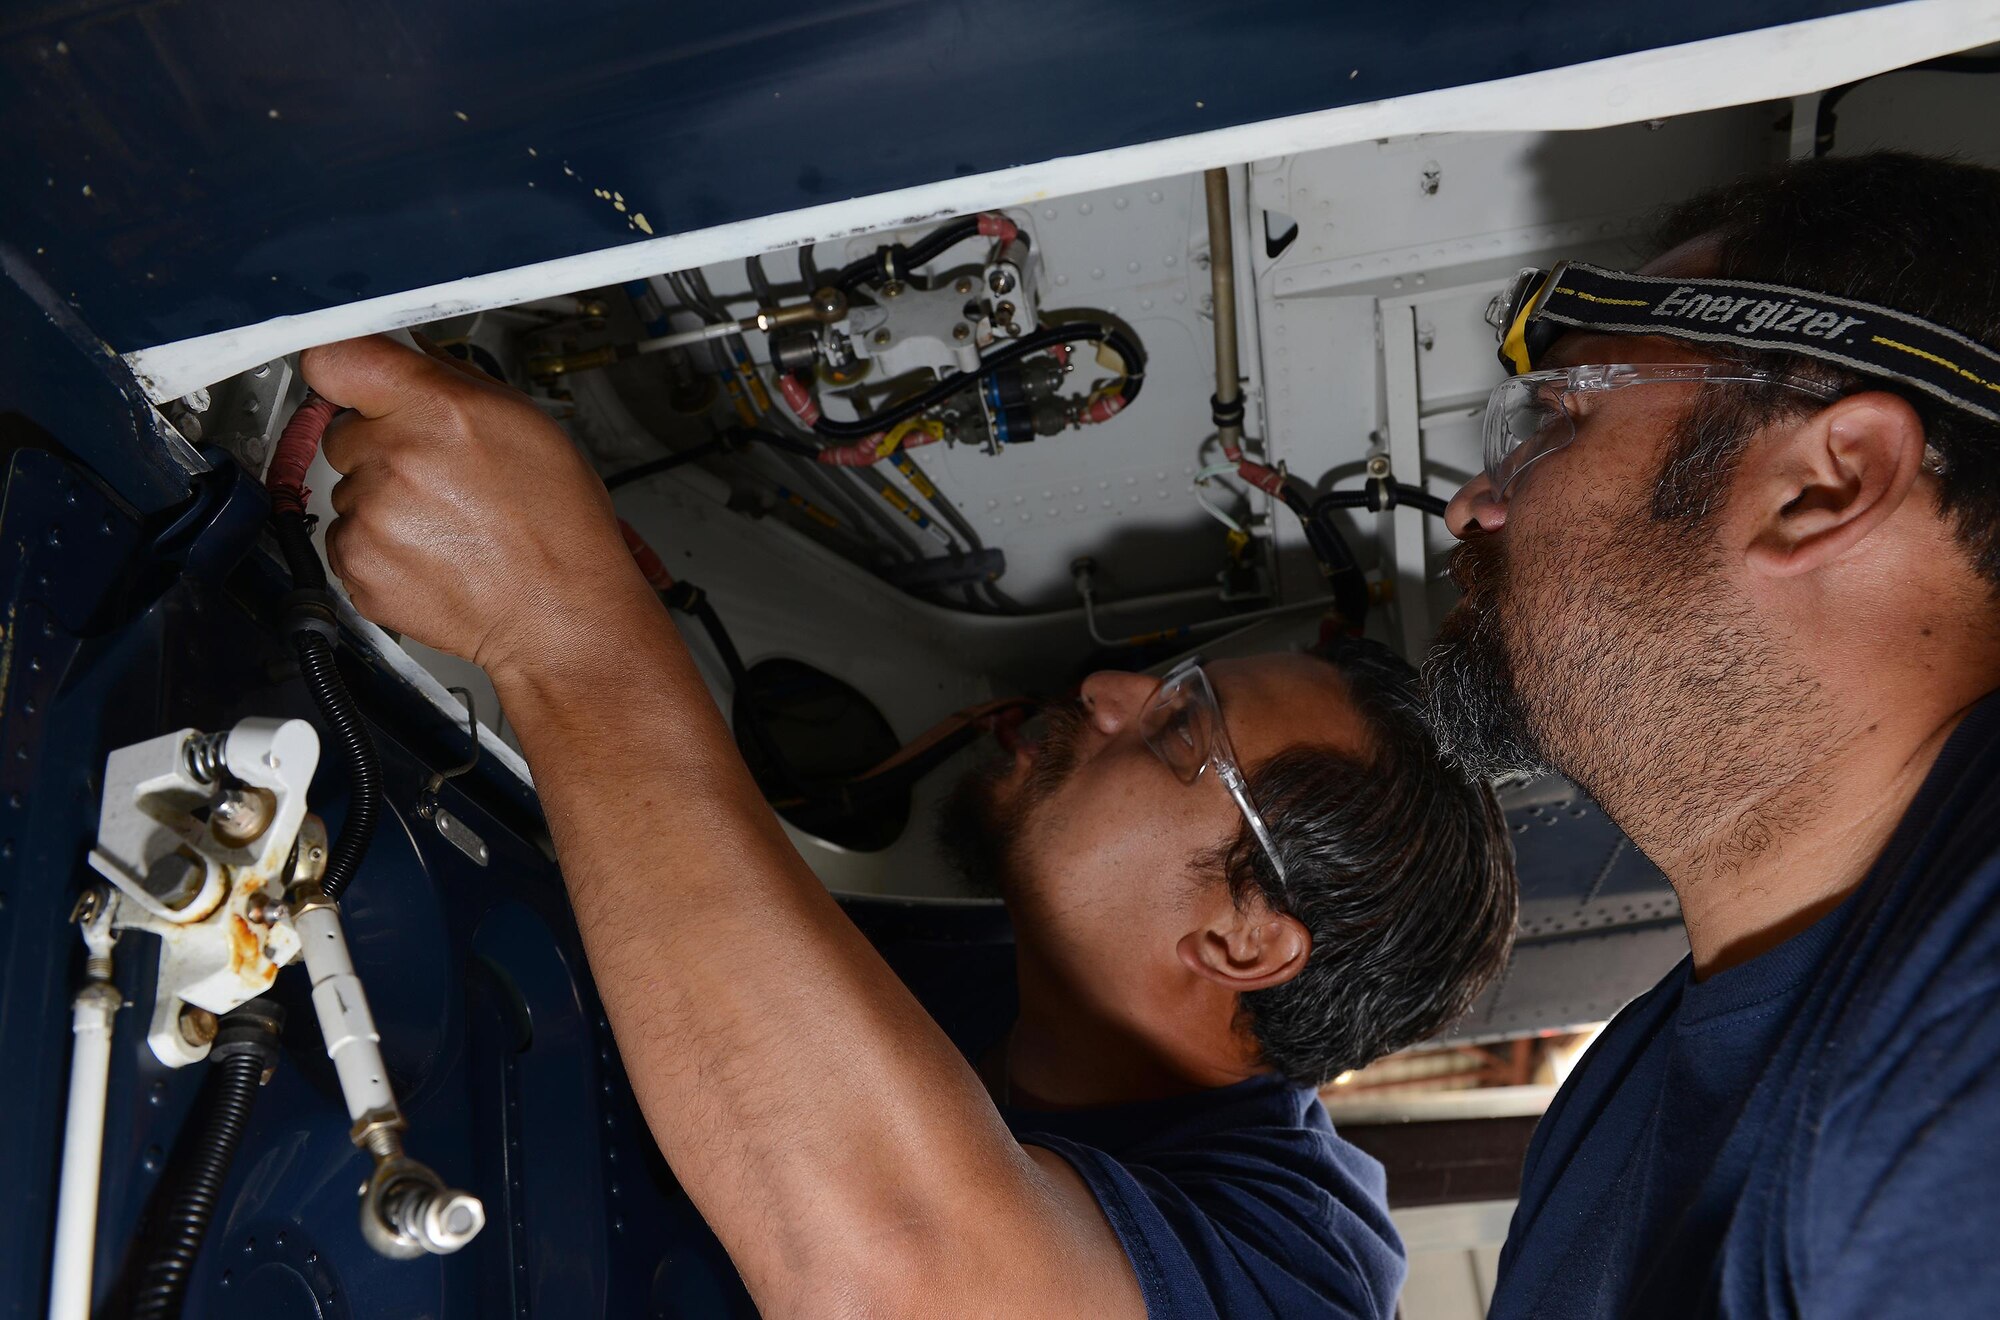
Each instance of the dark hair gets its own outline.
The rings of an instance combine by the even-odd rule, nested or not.
[[[1663,251],[1699,236],[1714,234],[1719,277],[1786,284],[1886,306],[1953,329],[1991,348],[2000,349],[2000,171],[1946,159],[1886,151],[1797,161],[1719,187],[1671,208],[1658,225],[1656,239]],[[1995,589],[2000,585],[2000,430],[1923,392],[1783,352],[1727,349],[1714,356],[1823,382],[1843,392],[1884,388],[1911,403],[1945,466],[1939,501],[1977,572]],[[1701,524],[1718,505],[1746,442],[1764,425],[1819,405],[1792,389],[1734,387],[1705,391],[1679,424],[1652,503],[1655,518]]]
[[[1246,824],[1217,857],[1238,903],[1253,893],[1305,924],[1313,943],[1305,966],[1292,981],[1242,995],[1242,1009],[1266,1064],[1293,1080],[1314,1085],[1431,1036],[1458,1018],[1505,964],[1513,937],[1517,900],[1511,845],[1498,804],[1486,783],[1469,780],[1443,761],[1425,716],[1417,672],[1399,656],[1374,642],[1343,638],[1314,651],[1338,670],[1371,735],[1372,754],[1363,760],[1330,748],[1306,745],[1281,751],[1248,773],[1250,793],[1266,820],[1287,876],[1281,883]]]

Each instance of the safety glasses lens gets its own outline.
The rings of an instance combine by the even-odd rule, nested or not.
[[[1194,782],[1207,764],[1213,742],[1216,707],[1204,674],[1196,667],[1170,673],[1142,710],[1140,725],[1143,739],[1184,784]]]
[[[1496,493],[1504,494],[1509,486],[1531,464],[1547,454],[1563,448],[1575,438],[1574,424],[1564,404],[1565,380],[1540,373],[1508,380],[1496,388],[1489,401],[1483,424],[1483,443],[1486,472]]]

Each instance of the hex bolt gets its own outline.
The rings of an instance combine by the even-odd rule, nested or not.
[[[185,1002],[180,1009],[178,1024],[181,1036],[191,1047],[204,1048],[212,1044],[217,1034],[219,1023],[217,1016],[210,1011]]]
[[[145,890],[167,907],[176,909],[186,906],[200,891],[206,872],[201,863],[183,853],[174,852],[156,859],[149,867],[143,882]]]

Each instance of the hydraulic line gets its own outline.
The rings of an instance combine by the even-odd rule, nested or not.
[[[369,846],[381,808],[380,769],[375,747],[339,672],[334,653],[337,624],[325,569],[312,543],[306,517],[303,478],[317,452],[326,428],[338,408],[310,392],[281,434],[265,481],[273,504],[272,529],[293,580],[285,624],[297,652],[301,676],[348,770],[350,790],[347,812],[338,837],[332,843],[322,886],[328,898],[337,901],[352,881]]]
[[[275,1002],[256,998],[223,1017],[210,1057],[211,1089],[207,1097],[205,1122],[179,1182],[166,1205],[152,1255],[145,1267],[132,1307],[133,1320],[169,1320],[180,1315],[191,1276],[264,1076],[277,1065],[284,1012]]]
[[[939,405],[1011,363],[1040,351],[1080,341],[1102,342],[1119,356],[1125,367],[1124,379],[1107,398],[1116,402],[1105,414],[1123,409],[1136,399],[1144,379],[1145,355],[1138,345],[1118,327],[1094,320],[1074,320],[1043,327],[985,356],[977,369],[949,374],[912,396],[868,416],[851,421],[837,421],[821,416],[811,425],[818,434],[829,439],[849,440],[867,437]]]
[[[759,374],[751,367],[740,337],[735,335],[726,310],[715,300],[699,271],[669,272],[665,279],[685,309],[711,324],[709,329],[724,323],[732,327],[720,350],[733,366],[734,375],[729,377],[732,396],[757,430],[766,419],[777,423],[777,431],[783,432],[782,410],[775,409]],[[881,497],[885,485],[877,478],[860,482],[870,490],[870,496],[857,497],[847,508],[859,523],[872,523],[892,552],[913,560],[923,558],[923,551],[909,543],[905,524],[889,514]],[[818,453],[809,441],[787,436],[796,445],[773,441],[779,447],[801,455]],[[842,490],[841,482],[828,482],[827,490]]]
[[[925,265],[953,246],[977,235],[985,235],[1008,243],[1020,235],[1017,227],[1005,216],[996,212],[957,218],[940,226],[908,246],[888,245],[843,267],[833,280],[833,286],[849,293],[863,285],[904,277]]]
[[[1361,490],[1328,492],[1316,498],[1312,505],[1312,517],[1321,518],[1327,510],[1338,508],[1364,508],[1373,512],[1382,512],[1405,504],[1432,516],[1443,517],[1448,507],[1447,500],[1415,485],[1371,478],[1366,488]]]

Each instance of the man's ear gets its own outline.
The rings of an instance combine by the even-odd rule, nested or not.
[[[1290,915],[1272,910],[1260,896],[1239,905],[1229,904],[1219,909],[1201,927],[1184,935],[1177,944],[1178,957],[1189,970],[1230,990],[1241,993],[1277,986],[1295,977],[1304,966],[1311,949],[1311,936],[1302,923]]]
[[[1818,412],[1784,439],[1772,437],[1750,447],[1737,473],[1738,496],[1750,500],[1754,523],[1746,527],[1745,558],[1751,569],[1779,578],[1812,572],[1849,552],[1902,505],[1920,475],[1926,443],[1922,422],[1906,399],[1884,391],[1870,391],[1841,398]]]

